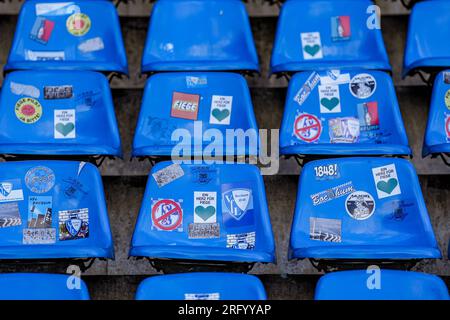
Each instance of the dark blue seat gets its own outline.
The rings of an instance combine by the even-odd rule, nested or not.
[[[77,155],[104,156],[122,156],[120,138],[110,89],[106,77],[99,73],[88,71],[43,71],[17,71],[8,74],[4,80],[0,100],[0,154],[27,155],[46,155],[69,156]]]
[[[155,276],[148,278],[141,282],[137,290],[136,296],[136,300],[267,300],[266,293],[263,284],[256,276],[232,273],[217,273],[190,273]]]
[[[409,25],[404,60],[403,76],[412,75],[419,71],[427,71],[442,70],[450,66],[450,49],[445,39],[449,39],[450,35],[450,30],[448,26],[450,23],[450,15],[447,14],[450,10],[450,1],[439,0],[437,1],[426,1],[418,3],[414,6],[409,19]]]
[[[117,13],[113,3],[109,1],[86,0],[67,2],[62,2],[58,0],[29,0],[24,2],[19,17],[13,42],[7,63],[4,70],[29,69],[92,70],[128,74],[127,60]]]
[[[446,154],[450,153],[450,70],[440,72],[437,76],[434,83],[430,109],[429,111],[428,120],[425,136],[423,150],[423,157],[430,155]]]
[[[286,155],[410,155],[411,151],[399,108],[392,79],[385,72],[360,70],[344,71],[331,70],[320,72],[304,72],[295,74],[290,81],[287,96],[280,136],[280,153]]]
[[[219,0],[160,0],[155,3],[152,10],[146,42],[142,60],[142,72],[173,71],[189,71],[198,70],[205,71],[218,70],[222,71],[229,70],[258,71],[258,58],[253,39],[249,21],[245,6],[241,1]]]
[[[315,1],[303,0],[285,2],[281,8],[271,60],[271,73],[292,72],[311,70],[322,70],[332,68],[357,68],[387,70],[391,69],[380,29],[375,27],[376,17],[367,13],[368,8],[373,5],[372,1],[366,0]],[[371,20],[373,28],[367,27]]]
[[[171,162],[160,162],[153,167],[150,175],[132,240],[130,256],[165,259],[214,261],[246,263],[254,263],[258,262],[269,263],[275,261],[275,247],[262,177],[256,166],[245,164],[224,164],[220,165],[190,164],[177,165]]]
[[[223,139],[213,142],[217,148],[212,152],[216,155],[258,155],[258,129],[247,83],[243,76],[233,73],[202,73],[192,72],[190,73],[162,73],[151,76],[148,80],[144,90],[144,95],[133,144],[133,156],[137,157],[150,156],[169,156],[177,145],[177,155],[183,151],[192,155],[200,155],[212,142],[204,137],[210,134],[221,134]],[[252,137],[246,145],[239,145],[235,139],[226,139],[226,131],[230,129],[241,129]],[[189,141],[181,140],[178,136],[172,141],[172,134],[176,130],[190,137]]]
[[[376,285],[376,281],[372,284],[370,278],[372,274],[365,271],[367,270],[355,270],[353,271],[346,271],[329,273],[321,277],[317,285],[315,295],[315,300],[448,300],[449,296],[447,288],[443,280],[436,276],[423,273],[392,270],[379,270],[380,284],[378,288],[370,285]]]
[[[83,280],[79,279],[80,283],[80,287],[78,288],[69,289],[67,283],[70,280],[68,275],[54,274],[36,274],[16,273],[14,274],[0,274],[0,300],[88,300],[90,299],[87,287]]]
[[[113,242],[109,222],[101,177],[96,167],[89,163],[70,161],[25,161],[0,163],[0,260],[15,260],[38,259],[42,260],[65,259],[114,258]]]
[[[300,178],[294,218],[292,226],[289,255],[290,259],[300,258],[347,260],[401,260],[405,261],[412,260],[442,258],[436,241],[421,191],[417,175],[412,165],[405,159],[375,158],[346,158],[344,159],[331,159],[308,162],[304,167]]]

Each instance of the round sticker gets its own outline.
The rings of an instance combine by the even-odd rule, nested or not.
[[[354,219],[359,220],[365,220],[371,217],[375,210],[375,202],[373,197],[369,193],[362,191],[355,191],[348,196],[345,202],[346,210],[349,215]]]
[[[316,116],[309,114],[302,114],[296,118],[294,125],[294,133],[296,137],[306,142],[311,142],[316,141],[320,137],[322,130],[322,126],[320,120]]]
[[[164,231],[172,231],[177,229],[181,226],[182,222],[183,215],[181,207],[179,203],[172,200],[161,200],[155,203],[152,208],[152,219],[153,225],[156,229]]]
[[[68,32],[75,36],[83,36],[89,32],[91,26],[91,22],[90,18],[86,14],[80,13],[76,13],[69,16],[69,17],[66,22],[66,25]]]
[[[450,110],[450,90],[448,90],[445,95],[445,104],[448,110],[449,108]]]
[[[40,194],[45,193],[52,189],[55,184],[55,174],[50,168],[42,166],[38,166],[29,170],[26,174],[25,178],[25,182],[28,188],[34,193]]]
[[[36,122],[41,118],[42,114],[42,107],[40,103],[36,100],[32,98],[22,98],[16,102],[15,107],[15,113],[17,118],[22,122],[26,124],[32,124]]]
[[[450,116],[447,116],[446,120],[445,121],[445,125],[446,135],[449,140],[450,138]]]
[[[355,97],[361,99],[365,99],[371,97],[375,91],[377,86],[376,80],[372,75],[368,74],[359,74],[354,76],[350,82],[349,87],[351,94]]]

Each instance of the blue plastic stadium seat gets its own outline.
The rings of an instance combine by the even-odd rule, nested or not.
[[[117,13],[113,3],[109,1],[98,1],[94,0],[62,2],[58,0],[30,0],[24,2],[20,13],[12,46],[5,70],[32,69],[97,70],[95,71],[109,72],[128,73],[127,60]]]
[[[341,71],[332,70],[320,72],[304,72],[295,74],[290,81],[281,129],[280,140],[280,154],[291,155],[301,154],[310,155],[410,155],[411,151],[408,145],[408,140],[402,120],[392,79],[384,72],[363,70]]]
[[[442,258],[436,241],[424,201],[417,176],[413,167],[407,160],[384,158],[347,158],[313,161],[306,164],[300,177],[297,200],[291,234],[289,257],[294,258],[369,260],[416,260],[428,258]]]
[[[224,164],[220,165],[190,164],[174,164],[170,162],[161,162],[152,168],[132,240],[130,256],[147,257],[154,259],[171,259],[253,263],[257,262],[270,263],[275,261],[275,247],[262,177],[257,166],[245,164]]]
[[[258,58],[253,39],[249,21],[245,6],[241,1],[219,0],[161,0],[154,4],[150,20],[146,43],[142,60],[142,72],[172,71],[215,70],[231,70],[258,71]]]
[[[423,152],[423,156],[425,157],[431,154],[435,155],[437,154],[450,153],[450,70],[439,73],[434,82],[430,111],[429,112],[427,128],[425,134]]]
[[[376,22],[376,16],[367,13],[368,8],[373,5],[372,1],[366,0],[315,1],[305,0],[284,2],[280,13],[271,62],[271,73],[304,71],[308,70],[320,70],[332,68],[357,68],[387,70],[391,70],[380,28],[369,29],[366,24],[371,21]]]
[[[49,259],[113,258],[114,251],[101,177],[96,167],[89,163],[69,161],[25,161],[0,163],[0,260]]]
[[[3,85],[0,100],[0,154],[29,155],[56,155],[60,156],[77,155],[89,155],[118,156],[122,155],[120,138],[116,120],[111,92],[106,77],[99,73],[88,71],[18,71],[7,74]]]
[[[80,284],[79,288],[69,289],[67,282],[72,283],[68,275],[52,274],[36,274],[17,273],[13,274],[0,274],[0,300],[88,300],[90,299],[87,287],[83,280],[79,279]]]
[[[315,295],[315,300],[448,300],[449,296],[447,288],[444,282],[438,276],[423,273],[392,270],[378,270],[379,274],[373,274],[364,270],[356,270],[352,271],[346,271],[329,273],[321,277],[317,285]],[[371,279],[371,277],[379,276],[379,282]]]
[[[445,40],[450,38],[450,30],[448,26],[450,23],[450,16],[448,13],[450,10],[450,1],[438,0],[440,1],[426,1],[418,3],[414,6],[410,16],[408,33],[407,37],[404,61],[403,76],[412,75],[418,71],[423,70],[425,71],[438,69],[442,70],[450,66],[450,48]]]
[[[212,153],[216,155],[258,155],[258,130],[247,83],[243,76],[233,73],[192,73],[164,73],[156,74],[150,77],[145,87],[141,110],[137,125],[133,146],[133,156],[137,157],[150,156],[170,156],[173,151],[175,146],[181,147],[192,155],[201,155],[203,151],[213,142],[205,137],[209,134],[221,133],[223,139],[214,141],[216,148]],[[240,145],[236,139],[226,139],[226,131],[230,129],[241,129],[249,134],[244,145]],[[179,128],[192,138],[182,139],[176,136],[172,142],[172,133]]]
[[[263,284],[256,276],[232,273],[198,273],[173,274],[171,275],[153,276],[142,281],[137,290],[136,296],[136,300],[267,300]]]

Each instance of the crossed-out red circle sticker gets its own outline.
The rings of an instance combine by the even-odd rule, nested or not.
[[[177,202],[172,200],[166,199],[161,200],[153,204],[151,216],[153,225],[157,230],[166,231],[172,231],[178,229],[182,226],[182,222],[183,216],[181,205]]]
[[[294,125],[294,133],[296,137],[306,142],[311,142],[316,141],[320,137],[322,130],[322,126],[320,120],[316,116],[309,114],[300,114],[296,119]]]

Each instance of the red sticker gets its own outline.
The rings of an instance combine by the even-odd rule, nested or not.
[[[158,201],[152,205],[152,216],[153,227],[158,230],[165,231],[171,231],[182,228],[182,222],[183,216],[182,209],[179,203],[172,200],[165,199]],[[182,231],[182,229],[178,231]]]
[[[200,97],[199,95],[174,92],[173,94],[171,112],[172,117],[180,118],[190,120],[197,120],[199,104]]]
[[[450,116],[447,116],[445,124],[445,127],[447,138],[450,139]]]
[[[312,142],[318,140],[321,134],[322,130],[322,126],[320,120],[316,116],[309,114],[302,114],[296,118],[294,126],[294,132],[297,138],[307,142]]]

